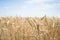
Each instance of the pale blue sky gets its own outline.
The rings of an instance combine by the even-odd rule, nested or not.
[[[48,16],[56,16],[60,17],[60,0],[0,0],[0,16],[17,16],[15,15],[26,17],[24,16],[29,16],[33,17],[38,16],[36,17],[44,16],[46,14]]]

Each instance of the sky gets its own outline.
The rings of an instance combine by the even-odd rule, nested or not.
[[[25,17],[31,17],[29,16],[34,17],[40,17],[46,15],[52,17],[50,16],[54,16],[57,17],[55,16],[60,17],[60,0],[0,0],[0,16],[17,16],[15,15]]]

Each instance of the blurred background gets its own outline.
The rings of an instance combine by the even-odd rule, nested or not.
[[[54,17],[58,16],[56,17],[60,17],[60,0],[0,0],[0,16],[17,16],[15,15],[25,17],[31,17],[29,16],[34,17],[41,17],[45,15],[49,16],[50,17],[54,16]]]

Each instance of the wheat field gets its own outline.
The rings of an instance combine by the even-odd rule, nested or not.
[[[48,18],[50,17],[39,17],[41,18],[35,17],[36,18],[30,17],[0,17],[0,40],[60,40],[60,18],[54,17]]]

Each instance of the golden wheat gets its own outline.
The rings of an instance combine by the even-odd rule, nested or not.
[[[60,40],[60,18],[53,18],[55,17],[51,18],[48,18],[44,17],[40,18],[36,18],[28,17],[24,18],[20,17],[0,17],[0,40]]]

